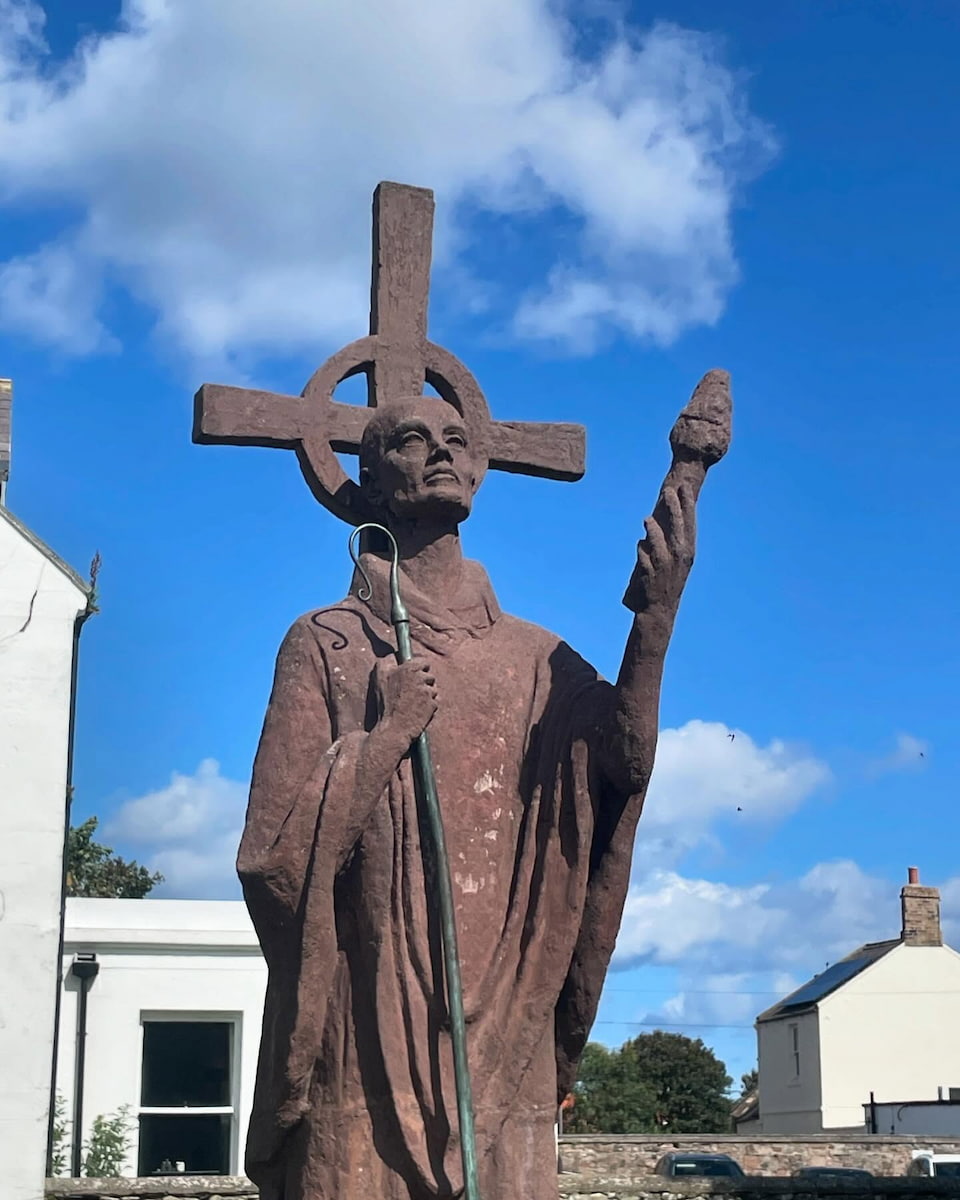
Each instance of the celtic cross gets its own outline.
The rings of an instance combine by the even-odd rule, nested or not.
[[[421,394],[426,383],[460,412],[480,453],[481,473],[487,468],[574,482],[584,474],[584,427],[572,424],[494,421],[476,379],[461,361],[426,337],[434,202],[430,190],[384,182],[374,192],[370,333],[335,353],[313,374],[300,397],[208,383],[196,392],[193,437],[196,443],[252,445],[293,449],[313,495],[339,518],[356,525],[374,517],[359,487],[342,469],[336,453],[357,454],[371,408]],[[334,401],[333,392],[340,382],[362,372],[368,379],[368,407]]]

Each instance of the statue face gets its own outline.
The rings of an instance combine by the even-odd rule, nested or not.
[[[371,499],[393,516],[463,520],[469,515],[476,486],[476,472],[468,430],[459,412],[443,401],[422,397],[391,404],[371,420],[370,434],[378,452],[369,456],[361,472],[361,481]]]

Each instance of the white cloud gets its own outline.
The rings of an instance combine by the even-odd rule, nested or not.
[[[909,733],[899,733],[896,738],[894,748],[890,753],[875,760],[868,766],[868,774],[874,777],[885,773],[907,770],[918,770],[926,766],[929,749],[929,743]]]
[[[726,943],[733,944],[741,954],[758,952],[780,933],[782,914],[765,906],[764,901],[769,889],[767,884],[740,887],[699,879],[687,879],[672,871],[654,871],[641,881],[632,883],[626,901],[614,962],[621,966],[640,960],[652,961],[660,965],[683,964],[694,954],[700,957],[706,948]]]
[[[124,803],[105,826],[105,835],[145,857],[146,866],[163,874],[166,882],[157,889],[156,895],[192,898],[232,898],[240,895],[234,865],[243,824],[248,786],[222,777],[217,761],[209,759],[202,761],[193,776],[174,772],[168,786]]]
[[[668,864],[708,837],[718,822],[731,819],[747,823],[768,822],[789,814],[831,778],[826,764],[800,749],[776,738],[765,746],[758,745],[749,735],[719,722],[691,721],[679,728],[661,730],[655,766],[641,822],[635,870],[644,871],[644,863]]]
[[[819,970],[867,942],[900,935],[899,886],[891,881],[867,874],[853,861],[844,859],[818,863],[798,879],[777,883],[734,885],[687,877],[673,871],[656,871],[632,881],[613,963],[622,969],[642,962],[713,972],[744,973],[777,970],[793,978]],[[960,879],[950,879],[942,887],[944,930],[948,942],[960,933]]]
[[[643,1020],[644,1024],[657,1021],[691,1028],[744,1027],[751,1027],[757,1014],[794,989],[799,981],[796,977],[778,971],[756,972],[683,973],[679,991],[662,1004],[657,1010],[645,1012]]]
[[[102,290],[96,269],[87,270],[75,247],[47,244],[34,253],[15,257],[0,264],[0,328],[10,333],[32,336],[42,329],[44,338],[69,353],[82,354],[115,349],[116,342],[103,327],[97,315]]]
[[[432,0],[305,5],[299,0],[260,5],[224,0],[126,0],[118,30],[86,39],[68,63],[49,62],[42,45],[42,13],[31,0],[0,0],[0,203],[63,205],[80,216],[54,243],[34,246],[7,278],[6,324],[80,353],[102,343],[95,297],[104,281],[122,286],[156,313],[161,331],[194,357],[310,349],[362,333],[367,297],[370,192],[380,177],[434,186],[440,203],[438,257],[449,266],[465,241],[468,206],[513,217],[539,246],[551,211],[563,216],[566,234],[529,278],[511,283],[527,291],[515,315],[516,332],[587,348],[608,329],[667,342],[691,324],[716,321],[737,273],[729,219],[740,187],[772,154],[772,135],[748,110],[742,80],[723,63],[717,39],[662,23],[645,30],[611,26],[603,46],[589,59],[577,55],[572,25],[549,0]],[[74,256],[88,291],[80,305],[64,281],[63,255]],[[34,306],[17,303],[25,271]]]

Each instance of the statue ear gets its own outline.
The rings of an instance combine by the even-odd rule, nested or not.
[[[373,473],[367,467],[361,466],[359,472],[359,483],[362,491],[369,503],[378,508],[383,508],[384,499],[382,492]]]
[[[374,473],[368,467],[361,467],[359,473],[359,482],[362,493],[371,511],[371,515],[381,524],[389,524],[389,508],[381,488]]]

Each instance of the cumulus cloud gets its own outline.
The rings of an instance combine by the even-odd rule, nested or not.
[[[869,764],[868,773],[874,777],[891,772],[917,770],[925,767],[929,750],[929,743],[909,733],[898,733],[893,750]]]
[[[896,935],[900,931],[896,889],[887,881],[868,876],[850,859],[819,863],[797,880],[777,884],[763,883],[738,886],[685,877],[673,871],[655,871],[631,883],[616,952],[616,962],[622,966],[643,962],[679,966],[701,963],[707,968],[741,972],[774,968],[793,972],[816,957],[833,962],[864,942]]]
[[[268,6],[221,0],[126,0],[116,30],[86,37],[67,61],[52,61],[43,43],[43,11],[31,0],[0,0],[0,204],[58,206],[74,215],[52,242],[29,247],[0,273],[0,322],[80,354],[109,344],[99,301],[103,285],[120,286],[155,313],[161,332],[194,357],[300,351],[358,335],[366,318],[370,192],[380,177],[434,186],[440,202],[438,261],[452,271],[469,241],[469,214],[478,212],[511,218],[532,250],[529,273],[511,256],[510,292],[523,297],[499,314],[518,334],[587,349],[608,330],[667,343],[689,325],[716,321],[737,274],[730,215],[742,186],[774,152],[772,134],[748,109],[743,80],[726,65],[716,38],[663,23],[644,29],[611,25],[586,56],[562,10],[545,0],[423,0],[410,6],[377,0],[358,6],[278,0]],[[478,268],[496,272],[498,255]]]
[[[797,977],[781,971],[774,970],[761,972],[717,972],[702,974],[684,973],[679,990],[657,1009],[644,1013],[643,1024],[660,1023],[688,1028],[750,1028],[758,1013],[795,989],[799,982]]]
[[[899,884],[866,873],[851,860],[818,863],[800,878],[775,885],[727,886],[663,871],[631,887],[613,968],[623,970],[647,965],[674,968],[680,977],[676,992],[655,1008],[639,1007],[634,1014],[637,1025],[681,1026],[685,1028],[749,1028],[756,1015],[814,975],[866,942],[895,938],[900,933]],[[956,946],[960,933],[960,876],[941,884],[945,941]]]
[[[655,861],[661,868],[711,836],[716,824],[733,815],[748,822],[768,821],[787,814],[830,777],[826,764],[776,739],[763,748],[740,730],[731,742],[729,728],[723,724],[691,721],[680,728],[661,731],[657,763],[643,819],[634,883],[650,891],[652,881],[666,876],[661,872],[644,877],[644,864]],[[233,865],[245,810],[247,784],[223,778],[216,761],[208,758],[191,774],[174,773],[168,786],[123,804],[106,829],[110,836],[146,855],[150,866],[166,875],[166,894],[190,895],[236,894]],[[738,903],[738,891],[719,884],[702,885],[715,891],[706,897],[706,904],[719,914],[727,903]],[[704,902],[705,896],[691,893],[687,902],[695,908]]]
[[[188,898],[233,898],[240,895],[234,865],[243,822],[247,793],[247,785],[222,777],[217,761],[207,758],[191,776],[173,772],[168,786],[123,803],[105,827],[105,835],[143,856],[149,869],[163,873],[165,881],[157,890],[157,896]]]
[[[831,778],[828,765],[801,749],[776,738],[765,746],[758,745],[748,734],[719,722],[691,721],[679,728],[661,730],[654,771],[643,814],[636,869],[642,872],[644,862],[673,863],[684,853],[710,836],[711,830],[726,818],[748,823],[769,822],[789,814]]]

